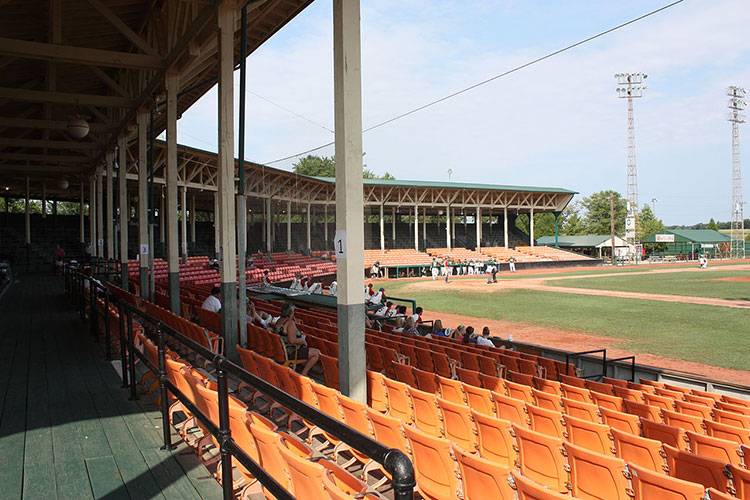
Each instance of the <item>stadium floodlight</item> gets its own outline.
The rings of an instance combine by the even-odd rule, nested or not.
[[[744,88],[736,86],[731,86],[727,89],[729,116],[731,127],[732,169],[731,200],[730,257],[737,258],[745,258],[744,226],[742,180],[739,137],[739,125],[745,122],[745,117],[742,112],[746,107],[746,92]]]
[[[615,77],[617,84],[616,90],[618,97],[627,100],[627,204],[628,210],[626,218],[626,230],[625,239],[631,245],[637,247],[638,203],[638,190],[635,143],[634,113],[633,108],[633,99],[643,97],[646,86],[642,84],[648,75],[644,73],[616,73]],[[636,260],[639,253],[636,251]]]

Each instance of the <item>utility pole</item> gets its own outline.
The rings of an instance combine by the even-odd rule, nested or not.
[[[647,77],[646,73],[619,73],[615,75],[618,86],[616,90],[619,98],[627,99],[627,208],[625,240],[636,248],[636,260],[638,257],[639,243],[637,239],[638,199],[638,189],[635,144],[635,131],[634,122],[633,99],[642,97],[646,87],[642,84]]]
[[[746,107],[745,97],[746,93],[745,89],[735,86],[731,86],[727,89],[729,114],[729,120],[731,124],[732,164],[731,235],[731,242],[730,257],[744,259],[745,255],[744,226],[742,180],[742,175],[740,157],[739,124],[746,122],[742,112]]]
[[[611,246],[611,261],[612,265],[616,265],[615,252],[615,200],[614,193],[610,193],[610,224]]]

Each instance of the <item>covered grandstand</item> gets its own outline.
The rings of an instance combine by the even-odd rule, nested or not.
[[[712,258],[721,258],[729,255],[729,249],[730,237],[717,231],[708,229],[665,229],[659,233],[651,234],[644,237],[642,242],[648,255],[661,256],[670,256],[682,259],[688,259],[695,260],[697,256],[705,254]]]

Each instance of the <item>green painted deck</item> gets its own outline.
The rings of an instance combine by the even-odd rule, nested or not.
[[[64,294],[62,278],[45,275],[20,276],[0,301],[0,498],[60,499],[98,498],[115,499],[138,498],[221,498],[221,489],[192,451],[184,446],[170,452],[161,450],[161,419],[156,407],[144,398],[128,402],[128,391],[121,388],[121,380],[113,364],[104,360],[99,348],[90,338],[88,328]]]

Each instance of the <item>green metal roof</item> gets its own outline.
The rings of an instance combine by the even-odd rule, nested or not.
[[[558,235],[558,246],[571,248],[576,247],[595,247],[612,238],[610,235]],[[537,239],[536,241],[538,245],[555,245],[555,240],[554,236],[544,236]]]
[[[554,187],[525,186],[472,183],[446,182],[391,179],[363,179],[364,185],[403,187],[416,187],[446,189],[460,189],[483,190],[505,191],[518,192],[543,192],[567,194],[578,194],[576,191]],[[335,183],[335,178],[327,177],[313,177],[324,182]]]
[[[706,229],[666,229],[657,234],[675,234],[675,242],[711,243],[721,243],[731,241],[730,237],[714,230]],[[643,238],[643,242],[654,243],[655,241],[655,234],[651,234]]]

